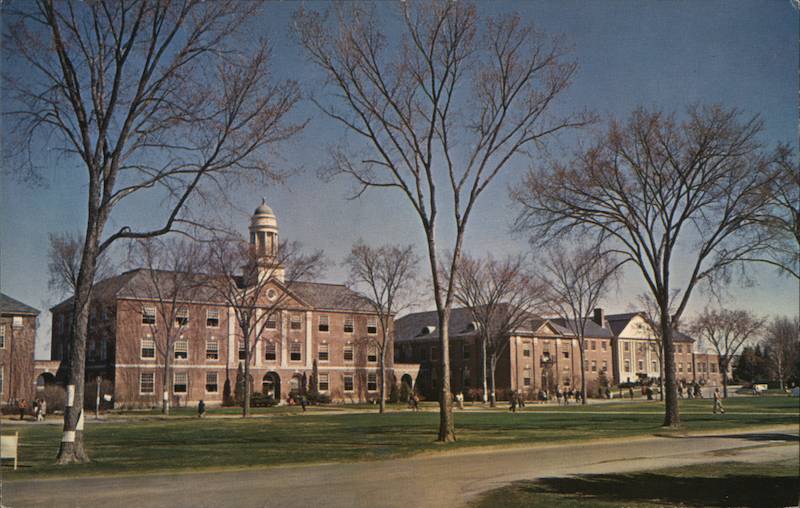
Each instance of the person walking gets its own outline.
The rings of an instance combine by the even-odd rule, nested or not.
[[[198,404],[198,417],[200,418],[204,418],[206,411],[206,406],[205,401],[201,399]]]
[[[27,412],[28,408],[28,403],[25,399],[21,399],[18,405],[18,409],[20,414],[20,420],[24,420],[25,413]]]
[[[305,412],[308,403],[307,399],[305,395],[301,395],[300,399],[300,403],[302,408],[302,411]]]
[[[40,399],[40,405],[39,403],[40,411],[40,421],[44,421],[46,417],[47,411],[47,404],[45,399]]]
[[[725,412],[722,403],[721,396],[719,390],[719,388],[715,388],[713,395],[713,412],[715,415],[718,411],[724,414]]]
[[[510,406],[509,410],[515,413],[516,413],[517,403],[517,399],[516,394],[512,394],[510,398]]]
[[[561,405],[562,394],[559,387],[557,387],[556,390],[556,396],[558,405]]]
[[[464,409],[464,397],[463,392],[459,392],[456,396],[456,401],[459,409],[462,410]]]

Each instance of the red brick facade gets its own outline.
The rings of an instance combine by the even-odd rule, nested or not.
[[[0,402],[5,403],[12,401],[23,399],[31,400],[34,395],[34,354],[38,311],[2,294],[2,309],[0,313],[0,376]]]

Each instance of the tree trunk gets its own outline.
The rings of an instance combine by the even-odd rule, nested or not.
[[[57,464],[87,463],[90,459],[85,451],[82,415],[84,395],[85,355],[92,287],[97,255],[97,236],[90,226],[86,239],[73,301],[72,320],[66,370],[67,400],[64,410],[64,422],[62,439],[57,457]]]
[[[247,419],[250,415],[250,398],[251,394],[250,377],[250,356],[251,356],[249,340],[249,329],[245,330],[242,330],[244,335],[246,358],[245,357],[244,374],[244,388],[243,386],[244,397],[242,403],[242,417]]]
[[[489,372],[490,380],[490,407],[496,407],[496,385],[495,381],[496,363],[496,359],[491,357],[490,362],[490,374]]]
[[[728,389],[727,366],[727,359],[723,359],[719,364],[721,374],[722,378],[723,388],[723,398],[728,398]]]
[[[441,380],[441,388],[439,396],[440,414],[440,420],[438,436],[438,442],[453,442],[456,440],[454,428],[454,423],[452,411],[452,397],[450,393],[449,345],[449,319],[450,309],[447,308],[439,310],[440,338],[440,356]]]
[[[170,412],[170,400],[172,393],[170,378],[170,368],[171,364],[170,360],[171,354],[171,348],[168,341],[165,357],[163,380],[163,386],[162,386],[164,394],[162,402],[162,415],[168,416]]]
[[[488,391],[487,368],[487,355],[486,340],[483,338],[481,338],[481,348],[482,346],[481,360],[482,364],[481,365],[482,370],[481,375],[482,375],[483,391],[482,396],[484,405],[488,402]]]
[[[581,386],[581,404],[583,405],[587,404],[587,388],[586,375],[585,356],[584,343],[585,339],[579,341],[580,355]]]
[[[661,330],[664,353],[664,369],[663,376],[665,383],[665,414],[663,426],[670,427],[677,427],[680,423],[676,378],[675,362],[674,357],[674,347],[672,339],[672,329],[670,321],[671,317],[666,303],[667,299],[665,298],[660,306]]]
[[[380,365],[380,388],[379,413],[382,414],[385,412],[385,346],[381,348]]]

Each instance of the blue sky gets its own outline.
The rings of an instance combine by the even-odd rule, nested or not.
[[[718,103],[739,108],[746,114],[760,114],[765,122],[764,140],[771,144],[779,141],[796,143],[798,106],[798,14],[789,0],[759,2],[717,1],[614,1],[486,2],[477,4],[484,14],[517,11],[545,32],[566,35],[580,67],[573,84],[556,105],[563,112],[589,108],[604,116],[622,117],[639,105],[680,111],[692,102]],[[423,233],[408,204],[396,192],[375,190],[356,200],[347,200],[352,183],[346,180],[319,181],[315,170],[327,160],[326,146],[336,141],[337,127],[320,117],[312,104],[303,101],[295,112],[296,118],[312,120],[307,129],[283,150],[279,165],[302,169],[284,185],[233,189],[238,205],[224,213],[245,232],[249,214],[264,196],[276,212],[283,237],[299,240],[310,248],[322,248],[331,262],[324,280],[339,282],[346,276],[338,264],[358,238],[376,244],[392,242],[413,243],[422,246]],[[28,187],[3,173],[0,188],[0,286],[3,292],[43,310],[37,354],[46,359],[49,349],[49,307],[58,300],[47,291],[47,235],[51,232],[80,230],[85,219],[85,177],[76,161],[58,156],[44,145],[39,160],[48,167],[46,187]],[[466,249],[475,254],[516,252],[528,249],[527,239],[509,233],[509,224],[515,213],[508,198],[508,187],[516,183],[528,166],[517,161],[483,195],[467,231]],[[252,36],[268,36],[272,42],[276,77],[297,79],[308,92],[319,79],[319,73],[308,64],[288,34],[291,14],[299,2],[268,3],[262,16],[252,21]],[[749,288],[731,287],[728,305],[767,315],[796,314],[799,306],[797,282],[777,277],[770,268],[754,267],[750,273],[757,284]],[[629,268],[618,293],[603,303],[609,312],[630,311],[637,295],[644,290],[638,274]],[[157,204],[140,202],[121,211],[111,222],[119,225],[123,218],[137,224],[151,224],[159,218]],[[692,298],[689,316],[708,303],[708,295],[697,291]],[[558,145],[567,150],[576,139],[565,135]],[[387,31],[391,32],[392,16],[386,16]],[[450,234],[445,228],[442,236],[445,247]],[[388,10],[389,2],[379,6]]]

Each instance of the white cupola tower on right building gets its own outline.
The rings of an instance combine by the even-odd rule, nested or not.
[[[278,257],[279,243],[279,230],[276,216],[271,208],[266,204],[266,200],[262,198],[262,203],[255,210],[249,225],[250,244],[256,251],[258,255],[259,272],[259,279],[264,276],[271,276],[282,282],[284,281],[284,269],[280,264]]]

